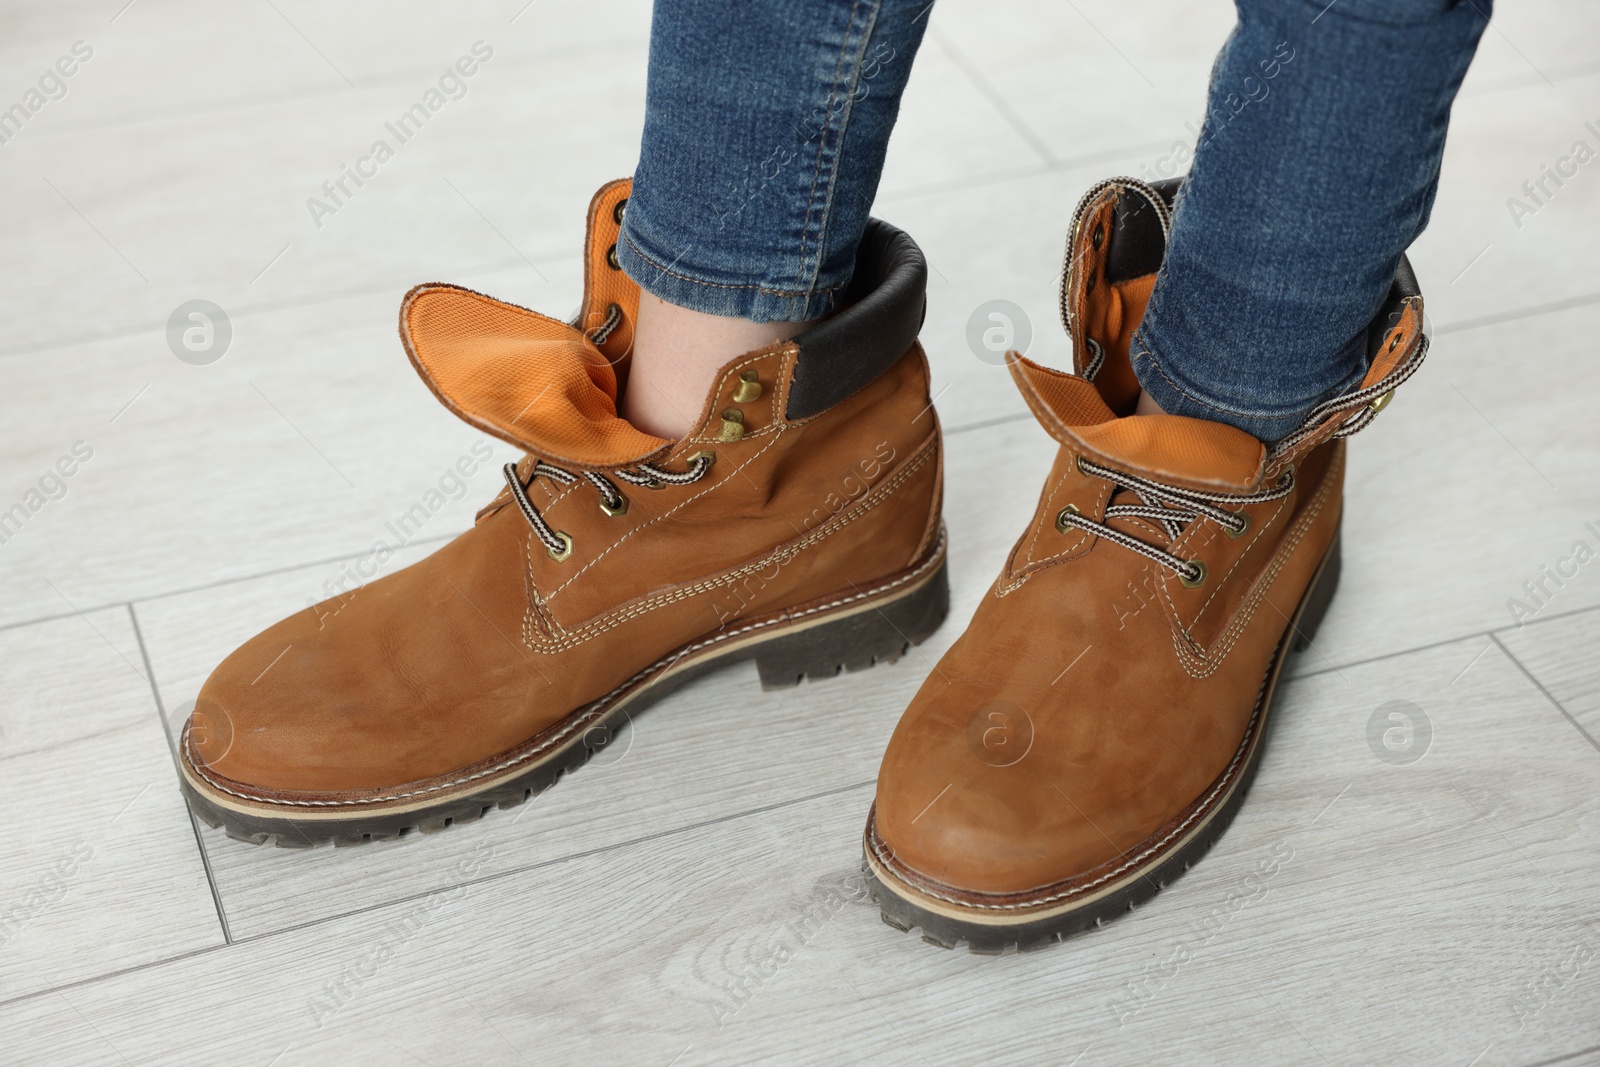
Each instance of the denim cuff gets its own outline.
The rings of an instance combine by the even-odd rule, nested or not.
[[[640,222],[642,205],[629,204],[617,246],[617,260],[624,273],[644,290],[673,305],[713,315],[738,317],[760,322],[795,322],[821,318],[833,310],[835,296],[849,284],[849,275],[839,278],[818,277],[807,289],[783,289],[748,278],[717,278],[696,257],[696,252],[708,253],[712,250],[693,240],[687,240],[674,252],[650,240],[648,219]]]
[[[1227,424],[1244,431],[1269,446],[1292,434],[1318,404],[1357,388],[1365,372],[1365,352],[1341,352],[1329,365],[1353,365],[1358,368],[1345,382],[1287,410],[1251,409],[1241,405],[1240,398],[1220,396],[1184,375],[1183,361],[1165,353],[1140,330],[1130,345],[1131,365],[1141,386],[1165,413]],[[1352,339],[1351,345],[1364,346],[1364,334]]]

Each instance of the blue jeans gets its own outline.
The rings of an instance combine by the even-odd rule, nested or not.
[[[708,313],[767,321],[801,321],[824,316],[850,280],[856,252],[876,190],[901,96],[926,25],[931,0],[657,0],[653,11],[644,135],[617,254],[622,269],[643,288],[668,302]]]
[[[1317,403],[1351,388],[1365,372],[1364,330],[1386,295],[1400,256],[1425,226],[1434,197],[1451,104],[1484,29],[1492,0],[1236,0],[1240,20],[1214,66],[1204,125],[1174,218],[1167,257],[1130,353],[1141,384],[1166,411],[1232,424],[1269,443],[1290,433]],[[617,254],[624,269],[641,287],[674,304],[716,314],[790,322],[825,315],[848,280],[904,85],[926,21],[928,0],[657,0],[653,21],[646,121],[640,160]]]

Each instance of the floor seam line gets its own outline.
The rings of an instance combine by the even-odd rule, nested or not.
[[[1524,1067],[1549,1067],[1573,1060],[1577,1057],[1600,1051],[1600,1045],[1594,1045],[1552,1058],[1538,1061],[1534,1063],[1524,1065]]]
[[[467,881],[438,886],[390,900],[257,934],[247,935],[223,944],[204,947],[176,955],[38,990],[0,1001],[0,1010],[29,1000],[185,960],[247,944],[264,941],[372,912],[421,900],[432,894],[480,885],[564,863],[585,859],[752,816],[759,815],[863,788],[877,782],[875,777],[834,788],[664,830],[604,846],[509,869]]]
[[[1492,632],[1489,637],[1503,653],[1538,690],[1561,715],[1565,717],[1578,732],[1596,751],[1600,753],[1600,743],[1579,723],[1520,659]]]
[[[981,74],[961,51],[939,30],[931,26],[927,30],[958,69],[966,80],[1014,132],[1025,141],[1047,167],[1053,167],[1057,161],[1049,146],[1016,112],[1009,101]]]
[[[133,603],[129,601],[126,606],[130,620],[139,648],[163,733],[168,744],[169,754],[176,762],[177,754],[176,743],[172,736],[164,704]],[[225,945],[233,945],[233,940],[225,910],[207,852],[194,816],[185,799],[185,810],[209,886]]]
[[[517,875],[526,874],[558,864],[592,858],[613,851],[645,844],[682,834],[756,815],[760,815],[861,788],[876,782],[874,778],[839,787],[697,822],[689,823],[643,836],[492,873],[476,879],[434,887],[390,900],[315,919],[303,923],[240,938],[238,943],[248,943],[310,928],[392,906],[414,902],[435,893],[481,885]]]
[[[126,605],[144,605],[160,600],[220,588],[228,585],[253,581],[298,570],[326,565],[342,561],[362,558],[362,552],[353,552],[330,557],[276,567],[246,575],[219,579],[208,583],[102,603],[82,608],[85,613],[102,611]],[[77,613],[66,612],[0,624],[0,632],[65,619],[77,618]],[[401,548],[446,542],[466,533],[464,529],[450,533],[426,538],[417,538],[407,542]]]

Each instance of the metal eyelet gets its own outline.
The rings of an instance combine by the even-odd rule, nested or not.
[[[566,561],[572,554],[574,543],[572,537],[565,532],[555,531],[555,535],[564,545],[560,552],[547,548],[547,553],[551,559],[558,563]]]
[[[625,210],[628,203],[628,198],[624,198],[615,205],[613,212],[614,219],[619,225],[623,222]]]
[[[1058,532],[1065,534],[1070,529],[1075,528],[1067,519],[1068,515],[1075,516],[1081,515],[1081,511],[1076,505],[1068,504],[1059,511],[1055,521],[1055,526]]]
[[[722,412],[719,439],[724,442],[734,442],[740,440],[744,434],[743,413],[737,409],[730,409]]]
[[[619,492],[618,497],[618,504],[614,507],[610,505],[603,499],[599,502],[599,507],[602,512],[608,516],[614,517],[626,514],[629,508],[629,502],[627,497]]]
[[[1205,563],[1199,559],[1193,559],[1188,561],[1191,566],[1197,569],[1198,573],[1192,580],[1180,573],[1178,577],[1182,585],[1187,588],[1198,588],[1203,585],[1207,578],[1209,572]]]
[[[742,373],[740,382],[733,394],[733,400],[738,403],[745,403],[753,401],[759,398],[763,391],[757,371],[751,369]]]
[[[691,467],[700,459],[703,457],[707,460],[707,467],[714,465],[716,458],[716,452],[709,450],[700,450],[689,456],[687,461]]]
[[[1241,521],[1237,529],[1224,525],[1223,529],[1228,538],[1236,540],[1244,535],[1251,528],[1251,519],[1248,513],[1242,510],[1234,514]]]
[[[1391,389],[1372,401],[1369,406],[1372,412],[1376,414],[1382,411],[1389,404],[1393,397],[1395,390]]]
[[[621,270],[620,263],[617,256],[617,246],[614,244],[608,248],[606,255],[607,262],[611,269],[616,270]]]
[[[1092,241],[1093,247],[1097,250],[1101,247],[1104,237],[1104,230],[1103,225],[1097,224],[1092,234]]]
[[[1086,295],[1093,292],[1096,282],[1096,277],[1094,274],[1090,274],[1085,283],[1085,293]]]

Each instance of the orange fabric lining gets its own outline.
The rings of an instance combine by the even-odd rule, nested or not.
[[[618,381],[611,365],[595,346],[572,326],[455,286],[429,285],[414,288],[402,302],[400,332],[409,357],[426,383],[452,411],[471,424],[557,464],[607,469],[632,464],[666,447],[670,442],[642,432],[617,415]]]
[[[1156,280],[1156,273],[1105,286],[1088,300],[1089,317],[1085,324],[1087,333],[1105,347],[1105,363],[1096,378],[1096,384],[1112,409],[1122,413],[1131,412],[1142,388],[1132,370],[1129,355],[1132,336],[1143,317]]]
[[[1020,390],[1045,429],[1063,445],[1128,471],[1195,487],[1249,490],[1260,482],[1266,454],[1261,442],[1240,430],[1220,423],[1171,415],[1117,417],[1102,399],[1096,386],[1080,377],[1045,367],[1016,356],[1009,366]]]

